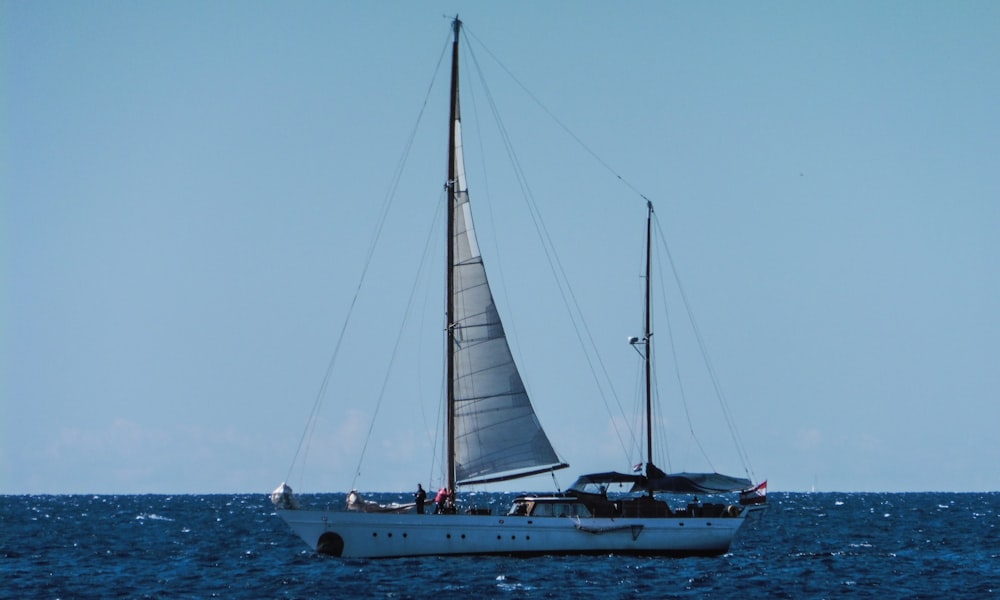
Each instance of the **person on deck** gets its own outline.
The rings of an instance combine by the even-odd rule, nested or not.
[[[446,488],[441,487],[438,491],[435,498],[435,507],[434,514],[442,514],[444,511],[444,504],[447,497],[447,492]]]
[[[424,514],[424,506],[427,495],[421,484],[418,483],[418,491],[414,494],[416,506],[416,510],[417,514]]]

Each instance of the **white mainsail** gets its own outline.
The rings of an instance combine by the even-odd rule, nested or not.
[[[460,120],[456,112],[454,142],[454,216],[451,237],[453,248],[453,311],[450,337],[454,354],[454,427],[455,475],[457,484],[479,483],[518,477],[568,466],[561,462],[538,421],[512,356],[488,282],[474,230],[462,156]]]

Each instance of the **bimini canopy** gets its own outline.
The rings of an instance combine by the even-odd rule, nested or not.
[[[585,493],[599,493],[601,488],[607,489],[611,485],[617,484],[621,485],[628,484],[631,492],[638,485],[645,481],[645,476],[636,474],[627,474],[615,472],[605,472],[581,475],[570,487],[569,491]]]

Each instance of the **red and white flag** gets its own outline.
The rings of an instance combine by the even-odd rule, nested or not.
[[[766,480],[756,486],[748,489],[741,492],[739,501],[741,505],[753,505],[766,503],[767,482]]]

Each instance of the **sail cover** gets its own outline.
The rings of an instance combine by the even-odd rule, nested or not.
[[[627,474],[615,472],[594,473],[580,476],[569,489],[573,491],[592,493],[599,486],[608,486],[614,484],[630,484],[632,492],[648,491],[674,493],[696,493],[711,494],[741,491],[751,486],[750,480],[716,473],[679,473],[667,474],[651,465],[652,469],[648,469],[647,475]]]
[[[649,480],[643,487],[650,490],[656,491],[682,493],[691,492],[708,494],[732,492],[744,490],[752,485],[749,479],[729,476],[717,473],[685,473],[668,474],[662,477]]]
[[[667,474],[652,463],[648,463],[646,467],[646,479],[642,487],[648,490],[655,491],[684,493],[688,492],[705,493],[721,493],[739,491],[748,488],[751,484],[750,480],[716,473],[691,473],[687,472]]]
[[[454,356],[454,422],[456,479],[459,484],[483,483],[521,477],[568,466],[560,461],[537,419],[512,356],[488,283],[473,226],[462,156],[460,121],[455,120],[455,166],[454,223],[451,235],[453,247],[453,321],[450,325]]]

